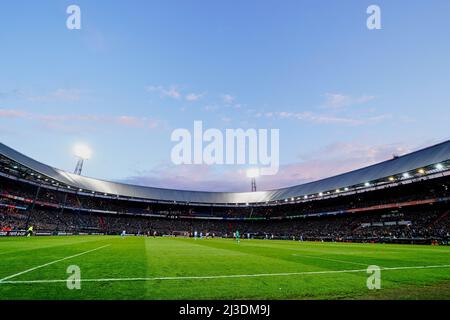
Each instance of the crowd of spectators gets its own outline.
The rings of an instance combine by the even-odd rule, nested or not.
[[[403,211],[404,213],[384,214],[377,213],[355,214],[349,214],[334,216],[278,220],[250,220],[252,221],[169,218],[159,218],[140,216],[111,214],[103,215],[73,211],[69,212],[62,212],[55,210],[31,210],[17,212],[13,210],[0,209],[0,228],[24,229],[31,224],[37,232],[95,233],[118,234],[124,231],[130,234],[153,235],[192,235],[195,231],[218,237],[231,237],[234,231],[238,230],[245,236],[256,238],[265,238],[332,241],[368,241],[384,239],[447,239],[450,232],[450,213],[444,209],[440,210]]]
[[[38,190],[37,186],[14,182],[0,177],[0,195],[7,195],[25,197],[29,203],[35,199],[38,204],[50,204],[84,210],[103,210],[117,213],[144,214],[160,214],[171,216],[238,217],[285,217],[326,212],[333,212],[341,210],[348,210],[386,204],[446,197],[450,197],[449,178],[438,179],[432,182],[426,181],[407,184],[401,186],[346,196],[296,203],[284,203],[271,207],[264,206],[256,207],[240,207],[232,208],[206,207],[177,204],[163,204],[121,200],[83,194],[59,191],[43,188]]]
[[[129,202],[41,188],[0,178],[0,230],[24,229],[31,225],[36,231],[50,233],[61,232],[72,233],[83,232],[117,234],[124,230],[129,234],[192,235],[195,230],[200,233],[229,238],[237,230],[249,237],[336,241],[367,241],[383,239],[413,239],[417,238],[430,239],[447,239],[450,231],[450,218],[448,210],[448,201],[440,204],[393,209],[331,215],[311,216],[311,214],[368,207],[381,204],[449,197],[448,178],[438,179],[432,182],[421,182],[388,189],[362,193],[317,201],[277,205],[272,207],[262,206],[258,207],[238,208],[199,207],[184,205],[151,204],[143,202]],[[231,218],[250,218],[260,218],[260,220],[234,220]],[[90,208],[110,213],[89,212]],[[307,214],[306,218],[289,218]],[[155,213],[161,217],[148,216]]]

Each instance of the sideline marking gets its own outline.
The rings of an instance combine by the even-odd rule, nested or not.
[[[137,281],[146,281],[169,280],[203,280],[210,279],[233,278],[267,277],[278,276],[312,275],[345,273],[357,273],[362,272],[366,273],[368,269],[356,269],[352,270],[339,270],[317,271],[290,273],[253,274],[228,275],[206,276],[192,276],[170,277],[156,277],[150,278],[146,277],[126,278],[114,278],[92,279],[80,279],[81,282],[114,282]],[[53,280],[49,280],[9,281],[0,281],[0,284],[22,284],[45,283],[66,283],[68,279],[59,279]],[[413,266],[380,268],[381,271],[397,270],[418,269],[445,268],[450,268],[450,265],[431,265],[429,266]]]
[[[66,260],[73,258],[92,252],[102,249],[106,247],[111,246],[111,244],[109,244],[97,248],[80,253],[53,261],[45,264],[34,267],[18,273],[8,276],[4,278],[0,279],[0,284],[3,283],[8,283],[4,280],[8,280],[18,276],[38,269]]]

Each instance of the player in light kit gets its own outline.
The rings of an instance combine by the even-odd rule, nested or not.
[[[121,237],[124,238],[126,234],[126,232],[124,229],[121,234]]]
[[[197,231],[194,231],[194,240],[197,240],[197,235],[198,235]]]
[[[27,237],[29,237],[33,235],[33,226],[30,226],[27,230]]]

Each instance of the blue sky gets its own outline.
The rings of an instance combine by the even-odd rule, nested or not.
[[[202,120],[206,128],[280,128],[280,170],[277,176],[261,177],[257,187],[264,189],[296,184],[353,169],[387,159],[394,153],[400,154],[448,139],[450,112],[450,44],[449,40],[450,2],[445,0],[421,1],[323,1],[189,0],[167,1],[2,1],[0,13],[0,141],[41,161],[72,172],[76,161],[70,152],[74,144],[80,142],[90,145],[95,153],[86,164],[84,174],[99,178],[173,188],[193,188],[203,190],[248,190],[249,184],[241,166],[172,166],[170,133],[177,128],[192,129],[194,120]],[[82,30],[66,29],[66,7],[71,4],[79,4],[82,14]],[[368,30],[366,8],[373,3],[381,7],[382,30]]]

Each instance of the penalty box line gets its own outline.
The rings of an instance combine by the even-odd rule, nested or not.
[[[66,260],[81,256],[101,249],[102,249],[112,245],[110,244],[83,252],[63,258],[46,263],[29,269],[23,271],[6,277],[1,279],[0,280],[0,284],[5,283],[6,281],[16,277],[30,272],[50,265]]]
[[[141,277],[119,278],[82,279],[76,280],[82,282],[111,282],[152,281],[175,280],[202,280],[215,279],[238,278],[248,278],[267,277],[288,276],[311,275],[333,274],[346,273],[356,273],[367,272],[367,269],[353,269],[349,270],[338,270],[316,271],[303,272],[283,273],[253,274],[227,275],[205,276],[192,276],[170,277]],[[68,279],[56,279],[54,280],[51,279],[47,280],[34,280],[0,281],[0,284],[23,284],[56,283],[66,283]],[[427,266],[416,266],[390,267],[380,268],[381,271],[401,270],[420,269],[445,268],[450,268],[450,265],[431,265]]]

